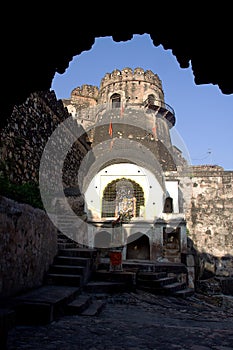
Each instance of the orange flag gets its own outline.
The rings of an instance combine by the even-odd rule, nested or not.
[[[112,138],[113,131],[112,127],[112,123],[110,120],[109,129],[109,134]]]
[[[155,139],[156,137],[156,127],[155,125],[152,129],[152,132],[154,136]]]

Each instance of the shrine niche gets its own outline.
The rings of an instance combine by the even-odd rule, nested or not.
[[[131,218],[136,217],[136,199],[134,195],[134,188],[132,184],[129,180],[125,179],[124,179],[117,181],[116,188],[116,200],[115,217],[119,217],[123,219],[121,220],[126,222],[131,220]]]
[[[129,259],[150,260],[150,244],[148,236],[139,232],[135,234],[134,234],[129,237],[128,236],[127,245],[127,249],[126,258]]]
[[[165,199],[164,208],[163,212],[166,213],[172,213],[173,211],[173,199],[170,197],[168,197]]]
[[[180,235],[181,235],[180,231],[180,227],[173,229],[164,227],[163,230],[163,257],[168,259],[170,261],[178,261],[180,260],[181,246],[181,242],[180,244],[181,239]]]
[[[113,181],[107,185],[103,193],[102,204],[102,210],[101,217],[112,217],[117,218],[120,216],[125,218],[126,220],[131,218],[140,216],[140,212],[144,206],[145,199],[144,198],[144,193],[142,187],[137,183],[130,179],[122,178]]]

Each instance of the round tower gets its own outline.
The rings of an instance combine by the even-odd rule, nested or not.
[[[142,144],[145,148],[150,150],[156,157],[164,170],[177,170],[173,160],[173,150],[170,137],[170,129],[175,125],[175,114],[172,108],[164,102],[164,94],[161,81],[158,76],[150,70],[145,71],[141,68],[135,68],[133,71],[130,67],[122,70],[115,69],[112,73],[107,73],[102,80],[100,85],[98,99],[98,106],[99,110],[96,114],[96,120],[93,135],[93,145],[98,145],[105,140],[109,138],[109,133],[112,138],[128,139]]]
[[[121,100],[121,104],[129,106],[138,106],[143,104],[147,100],[148,96],[153,95],[154,100],[164,102],[164,95],[161,82],[158,76],[149,70],[145,71],[141,68],[137,68],[133,70],[130,68],[125,68],[122,70],[115,69],[112,73],[107,73],[102,80],[100,86],[99,93],[98,104],[103,104],[108,103],[111,99],[113,94],[120,95]]]
[[[85,84],[80,87],[76,87],[76,88],[72,90],[70,98],[66,99],[63,99],[63,103],[65,107],[66,107],[68,111],[75,119],[80,122],[85,129],[89,127],[95,123],[95,108],[97,104],[99,90],[97,86]]]

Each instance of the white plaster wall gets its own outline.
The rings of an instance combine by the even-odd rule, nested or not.
[[[165,185],[168,193],[169,193],[169,195],[173,200],[173,209],[174,213],[179,213],[179,209],[178,194],[178,180],[174,180],[176,181],[165,181]]]
[[[117,164],[111,165],[101,170],[93,179],[87,189],[85,196],[86,207],[85,209],[90,219],[100,219],[101,215],[102,199],[104,190],[109,183],[117,179],[123,178],[130,179],[138,183],[142,188],[144,192],[145,203],[145,207],[142,214],[142,219],[148,220],[152,220],[157,217],[161,216],[163,210],[165,194],[159,182],[156,178],[151,172],[146,169],[133,164],[127,163]]]

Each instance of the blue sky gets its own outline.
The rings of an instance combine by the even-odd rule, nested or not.
[[[155,47],[148,34],[135,35],[131,41],[115,43],[111,37],[97,38],[91,49],[73,58],[64,74],[55,74],[51,88],[55,92],[58,99],[69,98],[72,90],[85,84],[99,86],[102,79],[106,73],[110,73],[115,69],[121,69],[128,67],[134,69],[138,67],[151,71],[158,75],[162,83],[166,103],[175,110],[176,120],[173,143],[183,150],[190,164],[195,165],[209,164],[222,166],[226,170],[233,170],[233,94],[224,96],[216,84],[195,85],[191,66],[186,69],[181,69],[175,57],[170,50],[165,50],[162,45]]]

